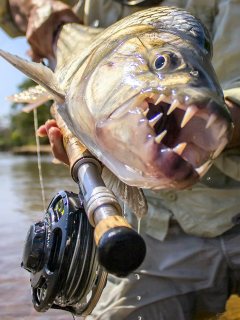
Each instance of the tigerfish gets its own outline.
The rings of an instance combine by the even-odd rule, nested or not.
[[[1,50],[0,55],[26,74],[44,88],[41,92],[42,97],[46,94],[57,103],[59,112],[73,134],[112,172],[127,185],[151,189],[174,188],[188,188],[204,175],[215,159],[223,150],[231,137],[232,123],[229,112],[224,102],[223,93],[211,64],[212,50],[211,40],[208,32],[201,22],[185,10],[172,7],[156,7],[135,13],[121,20],[104,30],[100,30],[75,24],[64,25],[60,33],[56,48],[57,64],[54,72],[44,65],[26,61]]]

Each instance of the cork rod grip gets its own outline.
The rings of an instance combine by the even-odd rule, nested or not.
[[[73,167],[76,162],[81,158],[90,155],[90,154],[87,149],[72,133],[68,128],[66,124],[59,113],[58,113],[56,104],[53,104],[51,108],[51,113],[52,115],[55,119],[59,128],[60,128],[61,132],[63,136],[63,144],[69,159],[70,165],[70,169],[71,171]]]

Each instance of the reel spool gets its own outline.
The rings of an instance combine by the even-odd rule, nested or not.
[[[40,312],[47,311],[49,308],[67,310],[73,314],[85,316],[91,313],[99,299],[106,283],[107,274],[99,264],[97,258],[97,253],[93,235],[94,228],[90,224],[77,194],[65,191],[60,191],[52,200],[48,208],[42,221],[37,222],[30,227],[25,244],[23,256],[22,267],[31,273],[30,279],[32,291],[32,300],[35,309]]]

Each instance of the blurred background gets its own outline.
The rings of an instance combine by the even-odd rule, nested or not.
[[[24,75],[19,72],[7,63],[2,59],[0,59],[0,99],[1,103],[0,112],[0,119],[2,124],[6,121],[9,115],[11,103],[4,98],[16,92],[17,86],[25,79]],[[28,45],[24,37],[20,37],[13,39],[9,37],[0,29],[0,48],[3,50],[8,51],[15,54],[28,59],[26,53],[28,49]]]

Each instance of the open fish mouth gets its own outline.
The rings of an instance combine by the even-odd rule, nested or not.
[[[224,103],[219,103],[209,95],[203,94],[205,92],[196,91],[196,98],[182,93],[177,94],[175,90],[169,92],[151,90],[151,91],[144,92],[132,99],[112,113],[110,118],[115,119],[130,113],[138,114],[137,120],[139,129],[144,131],[146,151],[143,156],[148,164],[149,173],[157,178],[159,172],[161,176],[164,172],[165,177],[178,181],[183,180],[195,180],[204,175],[209,168],[213,161],[221,152],[227,144],[229,137],[229,115],[223,106]]]

